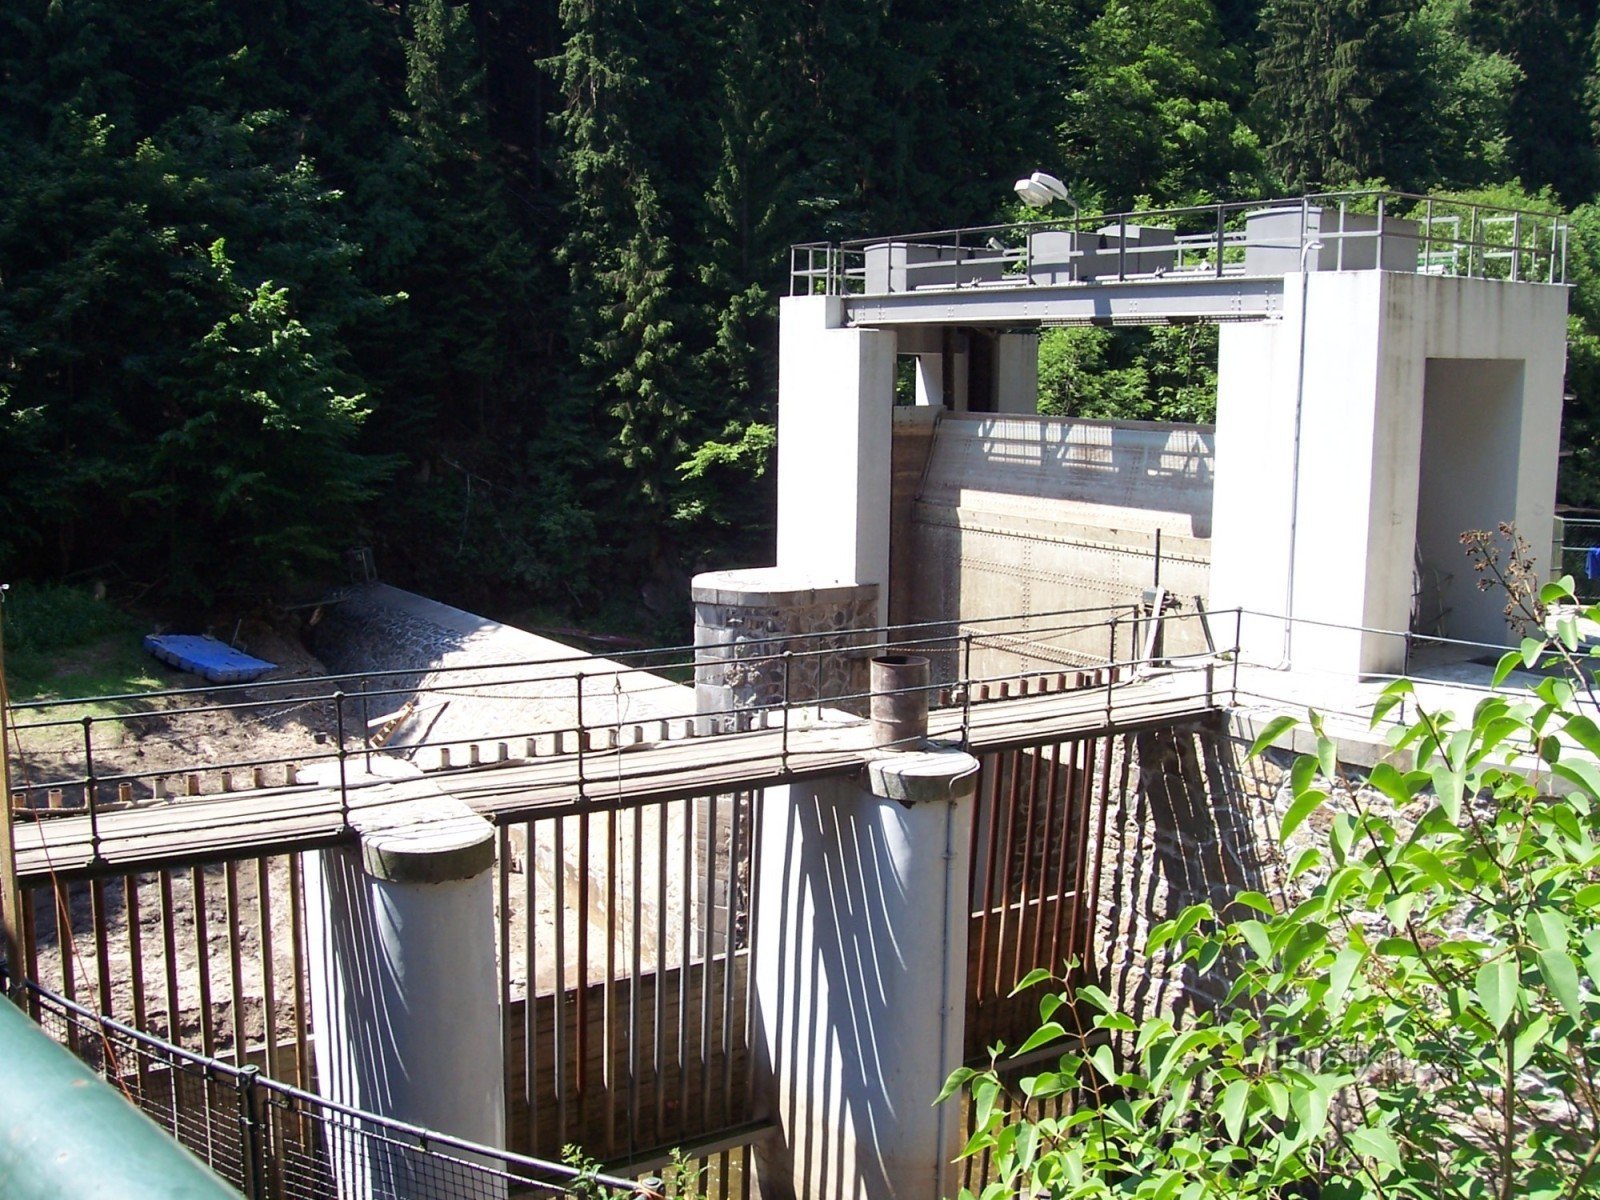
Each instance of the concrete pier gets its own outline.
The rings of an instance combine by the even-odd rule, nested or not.
[[[861,775],[767,790],[755,971],[763,1072],[778,1131],[757,1161],[763,1196],[805,1200],[944,1196],[952,1190],[951,1160],[959,1150],[957,1107],[932,1103],[946,1077],[961,1062],[965,1013],[970,833],[978,762],[960,750],[934,749],[871,756]]]
[[[490,1146],[505,1145],[504,1067],[496,967],[493,894],[494,826],[450,797],[354,813],[360,843],[307,855],[306,894],[312,1001],[316,1019],[315,1053],[319,1090],[328,1100]],[[444,1196],[450,1182],[414,1170],[410,1155],[352,1127],[348,1134],[330,1133],[330,1151],[341,1200],[362,1200],[375,1195]]]

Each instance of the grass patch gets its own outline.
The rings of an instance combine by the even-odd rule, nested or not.
[[[139,620],[83,588],[57,584],[18,583],[7,592],[3,611],[7,689],[12,702],[145,692],[172,686],[162,667],[142,649],[143,626]],[[86,706],[77,716],[116,711],[108,706]]]

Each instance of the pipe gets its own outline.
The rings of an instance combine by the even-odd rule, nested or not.
[[[952,904],[951,893],[954,853],[954,822],[958,805],[957,788],[972,772],[965,772],[951,781],[946,806],[944,861],[944,908],[942,925],[940,985],[941,990],[938,1047],[940,1080],[949,1078],[950,1068],[946,1055],[951,997],[951,945],[952,931],[951,910]],[[946,1143],[948,1101],[939,1105],[936,1120],[936,1138],[940,1151],[933,1166],[933,1196],[945,1196],[944,1180],[945,1168],[943,1147]]]
[[[0,1060],[5,1061],[6,1081],[0,1095],[0,1194],[11,1200],[74,1200],[113,1195],[129,1200],[238,1200],[240,1195],[64,1047],[52,1039],[9,1001],[0,997]]]
[[[1291,466],[1290,521],[1284,609],[1285,619],[1283,645],[1280,661],[1274,669],[1283,670],[1289,668],[1292,646],[1297,540],[1302,423],[1306,360],[1307,306],[1309,287],[1308,257],[1311,252],[1322,248],[1322,241],[1313,239],[1304,245],[1301,252],[1301,300],[1296,391]]]

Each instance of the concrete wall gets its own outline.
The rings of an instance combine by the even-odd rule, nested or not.
[[[889,470],[896,334],[842,327],[843,307],[838,297],[788,297],[780,301],[777,566],[846,583],[886,583],[889,557]]]
[[[904,621],[954,622],[1100,606],[1132,606],[1155,580],[1155,533],[1162,532],[1161,584],[1179,597],[1189,613],[1208,592],[1212,467],[1211,434],[1206,428],[1149,423],[1072,421],[1055,418],[943,414],[920,472],[911,469],[919,455],[898,449],[902,436],[916,449],[926,444],[926,424],[907,417],[896,425],[897,459],[906,458],[906,469],[897,472],[890,611]],[[1105,633],[1029,635],[1061,625],[1061,619],[1028,619],[1006,627],[1044,661],[1068,663],[1107,653]],[[996,652],[974,666],[978,674],[1020,669],[1017,653]],[[1204,640],[1197,622],[1188,621],[1167,650],[1196,649]],[[917,492],[908,502],[904,489],[914,484]]]
[[[1407,638],[1374,631],[1410,629],[1419,502],[1434,521],[1470,517],[1482,527],[1482,505],[1457,508],[1420,500],[1423,487],[1468,489],[1508,510],[1497,516],[1541,537],[1553,505],[1564,361],[1566,289],[1543,285],[1369,271],[1325,272],[1288,279],[1282,322],[1223,326],[1220,353],[1212,596],[1214,609],[1239,607],[1298,619],[1288,635],[1282,621],[1260,616],[1245,623],[1247,653],[1258,661],[1340,672],[1395,672],[1405,669]],[[1431,440],[1441,455],[1465,448],[1466,437],[1441,440],[1446,405],[1497,416],[1489,430],[1461,432],[1485,443],[1455,465],[1442,456],[1423,479],[1424,410],[1430,370],[1437,372],[1433,395],[1441,413]],[[1430,360],[1497,360],[1487,393],[1468,399],[1457,386],[1466,376]],[[1521,413],[1510,417],[1503,373],[1521,371]]]

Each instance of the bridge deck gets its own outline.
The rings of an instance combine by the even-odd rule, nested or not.
[[[431,773],[407,779],[352,783],[342,792],[336,782],[238,792],[102,812],[98,815],[98,854],[88,814],[47,817],[15,828],[18,874],[23,881],[72,877],[312,848],[336,842],[348,834],[348,812],[449,793],[491,820],[509,820],[535,813],[575,812],[671,797],[724,793],[843,773],[859,767],[871,746],[870,724],[862,720],[802,728],[797,721],[786,736],[781,728],[636,745],[620,750],[585,753],[581,781],[576,753]],[[1130,730],[1203,715],[1220,707],[1207,670],[1191,670],[1098,687],[978,703],[970,709],[969,746],[975,752],[1095,733]],[[930,738],[960,741],[963,713],[958,707],[930,714]],[[346,779],[356,780],[362,755],[351,754]]]

